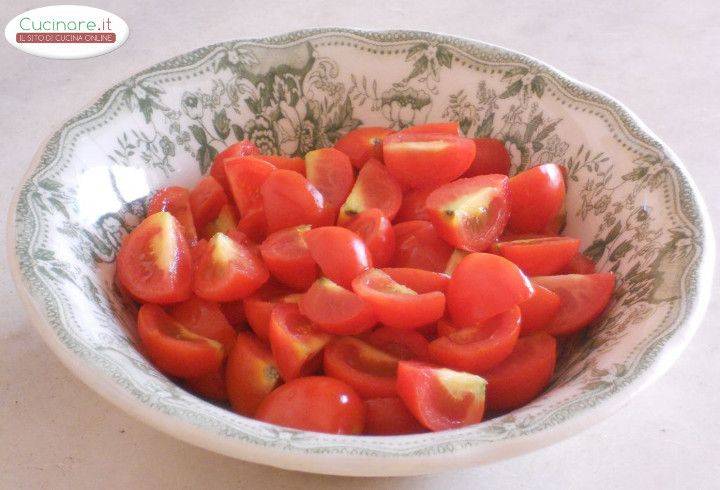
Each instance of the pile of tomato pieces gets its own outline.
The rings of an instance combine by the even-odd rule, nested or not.
[[[235,143],[217,156],[209,173],[191,190],[175,186],[159,190],[148,203],[148,217],[125,238],[117,260],[118,285],[139,304],[138,333],[144,352],[160,371],[179,380],[197,395],[228,404],[239,414],[288,427],[340,434],[402,434],[451,429],[479,423],[485,415],[506,412],[530,402],[548,386],[555,368],[558,340],[580,331],[600,315],[610,301],[615,283],[613,273],[596,273],[594,263],[580,253],[578,239],[558,235],[564,220],[565,181],[562,167],[544,163],[509,178],[510,158],[500,140],[462,138],[455,123],[435,123],[394,132],[380,127],[360,127],[341,138],[334,147],[311,151],[303,158],[262,155],[250,141]]]

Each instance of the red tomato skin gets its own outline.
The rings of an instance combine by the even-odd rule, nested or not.
[[[548,276],[540,276],[533,278],[534,282],[557,294],[560,298],[561,303],[560,308],[545,327],[544,331],[555,336],[564,336],[578,332],[599,317],[611,300],[615,285],[615,277],[612,272],[583,275],[575,274]]]
[[[404,133],[400,132],[386,136],[383,140],[383,160],[388,170],[401,186],[408,188],[422,188],[435,187],[452,181],[458,178],[469,168],[475,157],[475,143],[470,139],[454,135],[434,133]]]
[[[395,218],[395,222],[399,223],[408,221],[419,220],[429,221],[429,215],[426,208],[426,199],[435,188],[427,188],[425,189],[414,189],[407,192],[403,195],[401,206]]]
[[[514,352],[496,367],[482,375],[487,382],[486,403],[488,410],[495,412],[502,412],[521,407],[536,398],[549,383],[555,370],[557,343],[553,337],[543,332],[539,332],[519,338]]]
[[[529,280],[516,265],[506,259],[492,254],[478,253],[472,253],[462,259],[454,271],[447,289],[447,304],[450,317],[455,324],[461,326],[471,326],[503,312],[528,299],[533,291],[532,286]]]
[[[245,216],[252,211],[262,207],[263,202],[261,194],[261,189],[264,183],[276,169],[274,165],[263,159],[258,156],[245,156],[241,157],[234,157],[226,159],[225,166],[227,177],[231,191],[231,195],[240,212],[241,216]]]
[[[565,186],[564,175],[561,167],[554,164],[545,164],[531,168],[512,177],[509,182],[510,206],[510,219],[508,225],[509,230],[516,233],[544,233],[558,217],[562,210],[565,196]]]
[[[386,326],[381,326],[370,333],[367,337],[367,342],[377,348],[380,349],[401,360],[416,360],[424,362],[429,362],[430,358],[428,349],[429,343],[421,334],[415,331],[394,329]]]
[[[342,152],[348,156],[353,166],[357,168],[362,168],[367,161],[372,158],[382,161],[382,138],[393,132],[391,129],[380,127],[359,127],[343,136],[336,142],[334,148]]]
[[[596,265],[590,258],[578,252],[570,261],[558,274],[592,274],[596,272]]]
[[[303,225],[317,225],[323,217],[324,202],[322,194],[304,177],[295,172],[287,170],[275,170],[266,180],[260,188],[268,229],[270,233],[286,228]]]
[[[529,299],[523,302],[518,305],[521,311],[522,320],[521,325],[521,335],[525,335],[543,330],[549,323],[552,318],[556,315],[560,308],[561,302],[559,295],[536,283],[533,283],[533,293]]]
[[[365,421],[365,408],[362,401],[352,388],[342,381],[324,376],[312,376],[293,380],[279,387],[266,398],[257,410],[256,418],[261,421],[295,429],[334,434],[356,435],[362,433]]]
[[[443,122],[429,123],[411,126],[401,130],[397,134],[415,134],[419,133],[438,134],[447,134],[457,136],[461,135],[460,134],[459,122]]]
[[[193,267],[190,247],[177,220],[165,211],[148,216],[125,238],[118,252],[116,271],[119,282],[133,297],[143,302],[162,304],[170,304],[186,300],[191,296],[192,271]],[[165,239],[174,243],[174,255],[166,271],[158,266],[158,259],[150,247],[150,241],[157,237],[158,233],[165,233],[162,244],[166,246]]]
[[[334,148],[325,148],[308,152],[305,156],[307,180],[322,194],[326,213],[330,224],[333,224],[341,206],[345,202],[353,187],[355,179],[353,167],[347,155]]]
[[[309,230],[307,225],[278,231],[270,235],[261,245],[261,254],[271,274],[281,283],[299,291],[304,291],[308,289],[319,275],[319,268],[312,258],[304,236]]]
[[[393,267],[421,269],[436,272],[443,272],[449,259],[453,252],[453,248],[438,236],[431,222],[415,220],[396,224],[393,228],[396,241],[396,250],[393,262]]]
[[[185,379],[185,384],[191,391],[207,399],[219,401],[227,401],[228,399],[223,369],[220,369],[196,378]]]
[[[419,293],[427,293],[435,291],[441,292],[445,292],[450,280],[450,276],[444,273],[434,272],[421,269],[388,267],[381,270],[389,275],[395,281]]]
[[[228,323],[235,328],[242,328],[246,322],[246,318],[244,310],[244,304],[242,300],[234,301],[233,302],[219,303],[219,306]]]
[[[474,160],[470,167],[464,174],[465,177],[472,177],[481,175],[496,174],[508,175],[511,165],[511,158],[502,141],[494,138],[475,138],[473,140],[476,146],[476,155]]]
[[[314,283],[302,297],[298,304],[301,312],[325,332],[338,335],[357,335],[370,329],[378,323],[371,306],[353,292],[342,287],[325,278],[321,278]]]
[[[446,336],[442,336],[430,343],[429,352],[434,363],[457,370],[473,373],[479,373],[491,369],[500,363],[510,355],[515,346],[521,330],[521,318],[520,309],[516,306],[505,312],[491,318],[475,326],[458,330]]]
[[[273,165],[275,168],[294,171],[304,176],[305,176],[305,162],[303,158],[299,157],[290,157],[274,155],[258,155],[257,157]]]
[[[197,334],[221,343],[227,353],[231,350],[236,338],[236,333],[223,314],[218,304],[194,296],[187,301],[173,305],[168,312],[172,317],[186,328]]]
[[[196,186],[190,191],[189,200],[193,218],[196,229],[202,230],[206,225],[217,217],[224,206],[228,204],[228,198],[222,187],[213,176],[206,176],[200,180]]]
[[[254,416],[262,401],[280,384],[281,380],[277,366],[269,349],[250,333],[243,332],[238,335],[234,348],[229,354],[225,372],[227,394],[233,410],[238,413],[249,417]]]
[[[332,281],[344,287],[349,289],[354,278],[373,266],[372,258],[365,244],[357,234],[345,228],[336,226],[329,226],[312,229],[305,234],[305,239],[313,259],[319,266],[323,274]]]
[[[547,237],[535,239],[500,242],[494,244],[493,249],[501,255],[516,264],[526,275],[533,276],[553,275],[561,271],[577,255],[581,240],[568,237]]]
[[[268,234],[267,224],[263,207],[261,206],[248,211],[237,223],[237,230],[243,233],[251,240],[257,243],[261,243],[266,238]]]
[[[368,435],[395,435],[412,434],[426,432],[426,430],[413,416],[398,397],[390,397],[386,398],[375,398],[365,400],[366,417],[364,433]]]
[[[249,325],[257,337],[264,342],[268,342],[268,334],[270,322],[270,317],[275,304],[286,301],[292,297],[290,290],[272,283],[267,283],[254,293],[243,300],[244,312]]]
[[[355,233],[362,239],[371,255],[374,266],[379,267],[384,267],[390,264],[395,252],[395,238],[393,228],[389,219],[379,209],[373,208],[362,212],[346,227]]]
[[[157,212],[166,211],[173,215],[181,225],[185,236],[189,244],[194,243],[197,239],[197,235],[190,204],[190,196],[189,192],[186,188],[174,186],[160,189],[153,196],[148,205],[147,215],[155,214]]]
[[[226,158],[254,155],[260,153],[259,149],[250,140],[243,140],[232,145],[216,155],[210,170],[210,175],[216,179],[218,183],[222,186],[227,195],[231,195],[232,193],[225,170],[225,162]]]
[[[324,351],[323,367],[326,375],[343,381],[350,385],[363,399],[396,396],[396,383],[397,359],[386,353],[354,337],[341,337],[329,342]]]
[[[381,162],[371,158],[365,164],[358,174],[354,186],[340,210],[337,221],[338,225],[345,225],[354,219],[357,215],[366,210],[374,208],[380,209],[387,218],[392,221],[400,208],[402,200],[402,190],[400,186],[393,178]]]

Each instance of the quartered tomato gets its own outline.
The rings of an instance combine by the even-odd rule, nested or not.
[[[549,323],[559,310],[561,305],[561,300],[559,295],[542,286],[537,283],[533,282],[533,294],[526,300],[518,305],[521,311],[521,334],[523,335],[534,332],[543,330]]]
[[[404,133],[400,132],[386,136],[383,140],[383,160],[390,174],[403,186],[409,188],[424,188],[436,186],[450,182],[459,177],[469,168],[474,159],[476,150],[474,143],[471,139],[449,134],[416,132]]]
[[[258,338],[264,341],[268,341],[268,334],[270,322],[270,317],[275,305],[279,303],[297,303],[301,296],[288,289],[282,287],[272,283],[266,283],[257,291],[243,300],[245,314],[249,325]]]
[[[228,204],[222,207],[217,217],[206,224],[201,233],[202,238],[208,240],[217,233],[222,233],[227,234],[235,230],[238,220],[238,212],[234,205]]]
[[[475,138],[476,153],[475,158],[470,167],[464,174],[465,177],[472,177],[480,175],[499,174],[508,175],[511,164],[511,158],[502,141],[494,138]]]
[[[119,282],[134,297],[144,302],[166,304],[183,301],[189,298],[191,294],[192,270],[192,261],[190,248],[178,221],[169,212],[159,212],[145,218],[125,239],[119,251],[117,259],[117,274]]]
[[[257,155],[257,157],[270,163],[278,169],[281,169],[294,171],[302,175],[305,175],[305,160],[300,157],[291,157],[272,155]]]
[[[448,310],[454,323],[459,326],[472,326],[489,318],[510,309],[514,306],[528,299],[533,291],[531,283],[518,267],[508,260],[493,254],[473,253],[465,257],[459,264],[452,275],[447,291],[447,298]]]
[[[233,410],[242,415],[253,417],[261,402],[282,382],[275,362],[269,348],[264,345],[251,333],[241,332],[238,336],[234,348],[229,354],[225,372],[228,397]]]
[[[251,240],[257,243],[262,242],[267,237],[268,233],[267,224],[263,207],[257,207],[249,211],[238,220],[236,229],[246,235]]]
[[[439,234],[443,239],[457,248],[469,251],[482,252],[501,234],[509,219],[507,196],[508,177],[501,175],[487,175],[460,179],[442,186],[433,191],[426,200],[426,207],[430,219]]]
[[[424,428],[413,416],[398,397],[388,397],[386,398],[378,398],[368,399],[364,401],[366,414],[364,434],[371,435],[396,435],[420,433],[425,432]]]
[[[486,372],[482,375],[487,382],[486,407],[493,412],[512,410],[526,404],[535,398],[549,383],[555,368],[556,356],[556,340],[551,336],[541,331],[533,334],[519,338],[513,352],[501,363],[491,370]]]
[[[261,245],[261,251],[262,257],[271,274],[280,282],[296,290],[304,291],[318,278],[319,270],[311,255],[304,237],[310,229],[309,224],[296,227],[278,231],[270,235]]]
[[[592,274],[596,272],[596,265],[590,258],[578,252],[570,261],[558,274]]]
[[[271,315],[269,331],[269,338],[271,349],[281,376],[286,381],[316,373],[322,365],[322,350],[331,339],[330,335],[321,331],[309,320],[301,314],[296,304],[276,304]]]
[[[362,212],[346,227],[355,233],[362,239],[371,255],[373,264],[377,267],[386,267],[391,261],[395,251],[395,238],[393,228],[389,219],[378,209],[373,208]]]
[[[395,218],[396,223],[415,220],[429,220],[429,215],[426,208],[426,199],[435,188],[427,188],[425,189],[415,189],[405,192],[403,196],[401,206]]]
[[[577,255],[580,243],[579,239],[568,237],[544,237],[531,239],[498,242],[493,245],[494,251],[516,264],[526,274],[531,276],[556,274],[566,266]]]
[[[259,156],[247,156],[243,157],[235,157],[226,159],[225,167],[230,188],[235,202],[242,216],[246,215],[251,211],[262,207],[263,202],[261,194],[261,187],[268,178],[276,169],[274,165],[263,159]]]
[[[587,275],[575,274],[548,276],[540,276],[533,278],[533,282],[548,289],[558,295],[561,303],[559,309],[543,330],[553,335],[568,335],[579,331],[598,317],[605,308],[611,299],[615,284],[615,277],[613,273],[596,273]]]
[[[395,281],[410,288],[418,293],[426,293],[434,291],[444,292],[449,284],[450,276],[444,273],[433,272],[421,269],[409,268],[383,268],[382,271],[389,275]]]
[[[269,279],[269,272],[257,253],[245,244],[222,233],[217,233],[209,240],[207,249],[200,257],[196,265],[193,287],[195,294],[206,300],[224,302],[239,300],[251,294]]]
[[[401,360],[408,360],[429,361],[428,340],[418,332],[410,330],[402,330],[383,326],[378,328],[370,333],[367,337],[367,342]]]
[[[244,304],[242,300],[229,302],[219,303],[220,309],[228,322],[232,327],[237,328],[243,327],[246,321],[246,317],[244,311]]]
[[[412,329],[433,323],[443,316],[445,305],[445,297],[442,292],[434,291],[423,293],[419,293],[396,281],[380,269],[370,269],[353,280],[352,285],[354,291],[364,300],[369,303],[378,319],[383,324],[395,328]]]
[[[340,208],[352,190],[355,178],[352,165],[347,155],[334,148],[325,148],[308,152],[305,156],[307,180],[320,191],[323,197],[326,217],[324,224],[334,224]]]
[[[413,134],[417,133],[440,134],[459,135],[460,133],[459,122],[437,122],[435,123],[429,123],[411,126],[404,129],[398,132],[400,134]]]
[[[185,379],[185,384],[191,391],[205,398],[218,401],[225,401],[228,399],[225,379],[224,375],[224,371],[222,368],[196,378]]]
[[[225,159],[233,157],[238,157],[259,154],[259,150],[250,140],[243,140],[230,146],[216,155],[210,170],[210,175],[216,179],[228,195],[232,193],[225,170]]]
[[[370,159],[382,160],[382,138],[394,131],[387,128],[381,127],[360,127],[349,132],[338,140],[335,145],[335,149],[339,150],[348,156],[351,162],[355,167],[360,168]]]
[[[396,396],[396,375],[398,360],[394,357],[354,337],[341,337],[330,342],[325,348],[323,365],[325,374],[341,380],[351,385],[362,398],[371,398]]]
[[[439,338],[430,343],[429,352],[433,362],[440,365],[467,372],[478,373],[491,369],[509,356],[515,346],[521,330],[521,316],[520,309],[516,306],[506,312],[502,313],[471,327],[461,329]]]
[[[453,252],[453,248],[438,236],[433,225],[429,221],[414,220],[397,224],[393,226],[396,242],[396,251],[393,263],[394,267],[414,268],[437,272],[443,272],[449,259]]]
[[[323,376],[314,376],[295,379],[283,385],[270,394],[257,410],[257,419],[265,422],[296,429],[335,434],[353,435],[362,433],[365,421],[365,408],[362,401],[351,387],[339,380]]]
[[[320,223],[323,217],[324,202],[322,194],[306,179],[298,173],[288,170],[276,170],[267,178],[260,188],[268,229],[271,233],[282,229],[306,224],[312,226]]]
[[[312,257],[319,266],[323,274],[332,281],[344,287],[349,288],[352,281],[356,276],[373,266],[372,258],[365,244],[359,236],[346,228],[335,226],[329,226],[312,229],[304,235]]]
[[[169,310],[169,314],[178,322],[186,328],[197,334],[217,341],[221,343],[227,352],[231,350],[235,341],[236,333],[222,312],[218,303],[207,301],[197,297],[192,297],[187,301],[173,305]]]
[[[157,191],[153,196],[148,205],[147,215],[154,214],[161,211],[166,211],[173,215],[178,221],[182,225],[184,234],[190,245],[197,239],[197,235],[190,204],[190,195],[188,190],[182,187],[167,187]]]
[[[162,372],[168,375],[183,378],[195,378],[219,370],[224,359],[225,352],[221,343],[192,331],[189,327],[184,326],[171,317],[158,305],[146,304],[140,308],[138,315],[138,334],[146,353],[155,366]]]
[[[463,427],[481,422],[485,406],[485,380],[477,375],[432,366],[412,361],[401,361],[398,366],[397,381],[397,393],[409,410],[422,425],[433,431],[439,431]]]
[[[203,230],[205,226],[217,217],[224,206],[228,204],[228,198],[222,187],[213,176],[207,176],[200,180],[196,186],[190,192],[189,197],[189,201],[196,229]]]
[[[455,269],[462,259],[470,254],[466,250],[455,249],[448,260],[444,270],[444,273],[448,275],[452,275]]]
[[[323,330],[332,334],[349,335],[359,334],[372,328],[378,321],[370,305],[352,291],[348,290],[324,277],[317,280],[300,299],[299,304],[300,311],[315,323]]]
[[[341,207],[337,222],[340,225],[348,223],[365,210],[375,208],[380,210],[391,222],[400,208],[402,197],[402,192],[400,186],[390,175],[384,165],[377,160],[372,159],[367,161],[360,171],[351,192]]]
[[[508,225],[509,229],[516,233],[540,233],[551,232],[562,211],[565,197],[565,184],[563,171],[560,166],[553,164],[545,164],[531,168],[512,177],[509,182],[510,204],[510,219]]]

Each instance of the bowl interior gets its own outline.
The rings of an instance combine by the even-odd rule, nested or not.
[[[320,29],[258,41],[229,42],[203,48],[152,67],[118,84],[83,112],[71,119],[49,140],[19,194],[14,224],[19,275],[47,329],[61,346],[129,400],[223,442],[221,451],[238,455],[234,448],[258,447],[296,454],[408,458],[445,455],[533,434],[576,417],[631,385],[657,364],[700,301],[696,285],[701,275],[705,234],[700,205],[675,157],[617,103],[528,57],[484,44],[431,34],[408,32],[368,33]],[[457,431],[398,438],[347,438],[281,429],[247,419],[199,399],[158,373],[136,348],[134,308],[123,300],[114,284],[114,260],[121,240],[145,214],[146,199],[156,188],[170,184],[191,186],[208,168],[215,154],[237,139],[249,138],[265,152],[300,156],[311,149],[330,145],[341,135],[360,125],[402,126],[445,119],[458,120],[463,132],[472,137],[489,136],[504,139],[513,159],[513,173],[541,163],[558,162],[568,169],[567,234],[581,238],[583,252],[599,262],[599,269],[618,273],[619,283],[610,308],[592,328],[565,343],[552,388],[530,405],[482,424]]]

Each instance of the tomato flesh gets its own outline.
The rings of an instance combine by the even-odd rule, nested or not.
[[[509,175],[511,163],[511,158],[502,141],[494,138],[475,138],[474,141],[476,148],[476,155],[474,160],[464,175],[466,177],[472,177],[480,175],[497,174]]]
[[[348,156],[353,166],[360,169],[370,159],[382,160],[382,138],[394,131],[387,128],[379,127],[360,127],[349,132],[338,140],[334,147]]]
[[[350,288],[351,281],[359,274],[373,266],[372,258],[365,244],[359,236],[346,228],[335,226],[328,226],[313,229],[306,233],[305,239],[313,259],[319,266],[323,274],[332,281],[346,288]]]
[[[435,123],[429,123],[411,126],[401,130],[396,134],[415,134],[419,133],[438,134],[460,135],[459,122],[437,122]]]
[[[305,174],[305,160],[300,157],[290,157],[274,155],[257,155],[257,157],[275,166],[274,168],[294,171],[304,176]]]
[[[244,216],[251,211],[262,206],[261,187],[271,174],[276,170],[275,166],[267,161],[256,156],[245,156],[243,157],[235,157],[226,159],[225,166],[227,177],[232,193],[232,195],[241,215]]]
[[[242,415],[249,416],[254,416],[261,402],[280,384],[281,380],[277,366],[269,349],[250,333],[243,332],[238,335],[233,349],[229,354],[225,372],[227,394],[233,410]]]
[[[509,229],[516,233],[538,233],[553,232],[562,210],[565,196],[565,184],[563,171],[560,166],[553,164],[545,164],[531,168],[512,177],[509,182],[510,210]]]
[[[217,218],[222,208],[228,204],[228,199],[222,187],[213,176],[207,176],[200,180],[196,186],[190,192],[189,197],[189,201],[196,229],[203,230],[208,223]]]
[[[377,319],[370,305],[356,294],[348,290],[326,278],[319,278],[301,298],[299,302],[300,311],[307,317],[317,324],[319,328],[329,333],[341,335],[353,335],[367,331],[377,323]]]
[[[324,211],[328,224],[334,224],[340,208],[352,190],[355,178],[352,165],[348,156],[335,148],[326,148],[308,152],[305,157],[307,179],[322,194],[324,201]]]
[[[260,188],[268,231],[272,232],[287,228],[303,225],[318,225],[323,217],[324,202],[322,194],[306,179],[298,173],[288,170],[276,170],[267,178]]]
[[[429,221],[429,215],[426,208],[426,203],[427,197],[436,189],[432,188],[428,188],[426,189],[414,189],[406,192],[403,196],[401,206],[395,218],[395,222],[399,223],[407,221],[420,220]]]
[[[557,273],[567,266],[572,259],[577,255],[581,240],[568,237],[544,237],[540,238],[499,242],[492,245],[495,251],[520,267],[524,273],[531,276],[542,275],[552,275]]]
[[[268,341],[268,335],[271,313],[277,303],[288,303],[297,302],[299,295],[292,294],[292,291],[271,283],[267,283],[254,293],[243,300],[244,312],[249,325],[257,337],[263,341]]]
[[[259,150],[251,141],[243,140],[230,146],[216,155],[210,170],[210,174],[223,188],[228,195],[232,194],[231,189],[225,169],[225,159],[233,157],[238,157],[259,154]]]
[[[438,236],[433,225],[429,221],[414,220],[397,224],[393,226],[396,242],[396,250],[393,262],[395,267],[420,269],[437,272],[443,272],[453,252],[453,248]]]
[[[429,361],[430,359],[428,348],[429,344],[425,337],[415,331],[407,330],[403,330],[387,327],[379,327],[367,336],[367,342],[376,347],[386,352],[400,360],[408,360]]]
[[[196,297],[193,297],[187,301],[174,305],[170,308],[169,313],[174,319],[186,328],[195,333],[204,337],[212,339],[221,343],[227,352],[231,350],[235,341],[236,333],[228,321],[220,308],[219,304]]]
[[[596,265],[590,258],[578,252],[558,274],[592,274],[596,272]]]
[[[185,380],[185,384],[191,391],[205,398],[218,401],[227,401],[228,398],[223,368],[195,378],[190,378]]]
[[[366,415],[364,433],[370,435],[398,435],[420,433],[425,432],[425,428],[417,421],[398,397],[389,397],[385,398],[376,398],[364,400]]]
[[[311,228],[307,225],[277,231],[271,235],[261,244],[261,251],[262,257],[271,274],[280,282],[287,286],[300,291],[308,289],[318,276],[319,270],[311,255],[304,236]]]
[[[412,268],[399,268],[390,267],[381,269],[395,281],[410,288],[418,293],[426,293],[436,291],[441,292],[445,292],[451,277],[447,274]]]
[[[364,242],[372,258],[373,264],[377,267],[384,267],[390,264],[395,251],[395,238],[393,228],[389,219],[378,209],[373,208],[362,212],[346,227],[357,234]]]
[[[354,337],[340,337],[329,343],[325,348],[323,364],[325,374],[343,381],[352,386],[362,398],[372,398],[396,396],[396,375],[398,359]]]
[[[561,305],[561,300],[559,295],[553,292],[537,283],[533,282],[533,294],[526,300],[518,305],[521,311],[522,323],[521,335],[524,335],[543,330],[549,323],[559,310]]]
[[[399,185],[392,177],[383,164],[373,158],[366,162],[360,171],[350,193],[340,209],[337,224],[342,225],[348,223],[365,210],[375,208],[380,210],[391,222],[399,210],[402,200],[402,191]]]
[[[222,207],[216,218],[207,223],[202,230],[201,238],[208,240],[217,233],[228,234],[236,228],[238,220],[238,213],[236,207],[230,204],[227,204]]]
[[[148,215],[154,214],[161,211],[166,211],[173,215],[178,221],[182,227],[185,236],[189,244],[195,243],[197,236],[196,230],[190,203],[190,195],[188,190],[182,187],[168,187],[158,190],[148,204]]]

